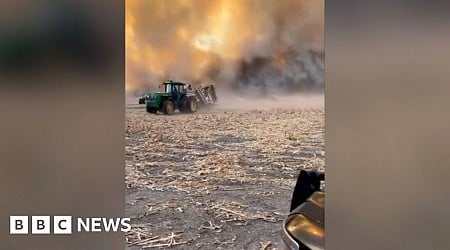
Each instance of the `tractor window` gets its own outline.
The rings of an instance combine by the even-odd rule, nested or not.
[[[172,92],[172,84],[166,84],[165,87],[166,87],[165,92],[169,93]]]
[[[175,92],[176,91],[179,93],[183,92],[182,85],[174,85],[173,87]]]
[[[182,93],[186,92],[184,90],[184,85],[180,84],[173,84],[167,83],[169,84],[165,84],[165,92],[169,93],[174,92]]]

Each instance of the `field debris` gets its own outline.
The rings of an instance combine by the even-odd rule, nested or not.
[[[235,202],[228,203],[224,201],[223,202],[211,204],[207,210],[213,212],[217,220],[218,218],[221,222],[225,222],[238,221],[237,225],[244,225],[250,220],[257,220],[259,219],[268,222],[273,222],[282,221],[287,214],[283,214],[276,211],[269,212],[251,211],[253,212],[244,211],[240,208],[245,207],[249,207]]]
[[[324,108],[305,108],[227,111],[209,111],[186,115],[181,114],[169,116],[157,115],[148,115],[144,109],[126,109],[125,139],[126,143],[125,154],[126,216],[131,218],[133,224],[132,229],[126,236],[127,249],[132,250],[155,248],[188,249],[277,249],[282,222],[288,212],[293,188],[299,169],[306,168],[324,168]]]
[[[141,249],[154,248],[159,248],[170,247],[189,243],[188,239],[187,241],[182,239],[183,232],[172,232],[167,236],[155,236],[150,232],[147,231],[145,227],[134,225],[131,227],[133,228],[126,236],[126,242],[131,246],[135,245],[141,247]]]
[[[265,250],[269,249],[269,248],[272,244],[272,242],[270,241],[266,242],[260,242],[261,246],[259,249],[260,250]]]

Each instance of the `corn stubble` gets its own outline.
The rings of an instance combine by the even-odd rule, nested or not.
[[[144,109],[126,109],[126,163],[125,170],[126,194],[126,216],[132,217],[133,229],[126,235],[127,249],[159,248],[192,249],[277,249],[282,221],[288,213],[292,191],[298,170],[302,168],[322,168],[324,164],[324,108],[308,108],[202,112],[186,115],[177,114],[170,116],[147,114]]]

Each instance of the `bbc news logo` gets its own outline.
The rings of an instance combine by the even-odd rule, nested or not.
[[[29,216],[10,216],[10,234],[72,234],[72,226],[74,221],[76,221],[74,231],[79,233],[84,232],[129,232],[131,229],[130,218],[102,218],[98,217],[94,218],[77,218],[73,221],[71,216],[31,216],[31,221],[29,220]]]

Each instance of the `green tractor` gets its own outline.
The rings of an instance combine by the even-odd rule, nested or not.
[[[182,82],[177,82],[172,80],[168,80],[163,83],[164,87],[164,92],[154,92],[147,95],[147,99],[145,100],[146,108],[147,112],[152,113],[156,113],[159,111],[167,115],[173,114],[177,109],[182,113],[192,113],[197,111],[197,107],[198,103],[195,91],[194,92],[190,91],[191,87],[190,85]]]

